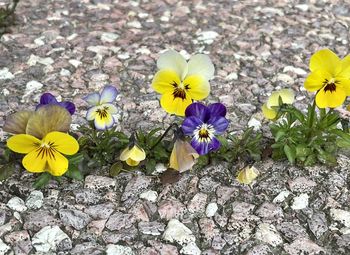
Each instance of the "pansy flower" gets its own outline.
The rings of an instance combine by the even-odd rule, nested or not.
[[[326,49],[322,49],[313,54],[310,60],[310,66],[311,74],[307,78],[304,85],[306,89],[311,92],[317,91],[316,98],[316,105],[320,108],[324,108],[328,107],[333,108],[340,106],[350,94],[350,55],[341,60],[333,51]]]
[[[226,112],[226,108],[223,104],[219,103],[210,104],[208,107],[200,103],[193,103],[187,108],[185,113],[186,117],[182,124],[182,129],[184,134],[192,137],[191,144],[194,149],[201,155],[204,155],[211,151],[214,151],[220,148],[220,143],[216,136],[217,135],[222,135],[228,127],[229,121],[225,118]]]
[[[46,105],[51,104],[58,105],[64,108],[72,115],[74,114],[75,110],[75,105],[71,102],[68,101],[58,102],[54,96],[50,93],[45,93],[41,96],[40,101],[41,102],[37,105],[36,109],[38,109],[43,106]]]
[[[121,152],[120,159],[121,161],[125,161],[129,166],[137,166],[142,161],[146,158],[146,154],[144,150],[136,144],[131,144],[133,145],[130,145]]]
[[[93,93],[83,98],[88,104],[92,106],[92,107],[88,109],[86,116],[87,120],[90,121],[94,120],[95,127],[100,130],[105,130],[113,126],[114,122],[114,117],[111,115],[117,113],[117,107],[111,103],[116,99],[118,93],[116,88],[112,86],[105,86],[101,93]]]
[[[294,92],[290,89],[282,89],[278,91],[274,91],[268,99],[266,103],[262,106],[262,111],[265,118],[270,119],[272,120],[276,118],[278,112],[278,108],[281,100],[283,104],[292,104],[294,101]]]
[[[173,50],[169,50],[162,54],[161,54],[157,62],[158,71],[152,81],[152,86],[155,91],[162,94],[160,104],[165,111],[171,114],[175,114],[181,116],[185,116],[185,109],[191,104],[193,100],[201,100],[206,98],[210,92],[210,87],[209,80],[213,78],[215,69],[209,57],[204,54],[198,54],[191,57],[188,62],[185,59],[181,54]]]

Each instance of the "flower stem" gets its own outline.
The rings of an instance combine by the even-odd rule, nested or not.
[[[164,138],[172,128],[176,127],[176,128],[178,127],[177,123],[172,123],[165,131],[159,139],[151,146],[150,150],[154,149]]]

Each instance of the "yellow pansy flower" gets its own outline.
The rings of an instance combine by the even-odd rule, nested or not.
[[[131,146],[129,146],[123,150],[120,156],[120,160],[122,161],[126,161],[126,163],[130,166],[137,166],[140,162],[141,161],[145,159],[146,157],[145,151],[137,145],[135,144],[130,147]]]
[[[207,97],[210,92],[210,87],[209,80],[213,78],[215,69],[209,57],[204,54],[198,54],[191,57],[188,62],[185,59],[181,54],[173,50],[169,50],[162,54],[161,54],[157,62],[158,71],[153,79],[152,84],[153,89],[162,95],[160,103],[163,109],[170,114],[175,114],[180,116],[184,116],[186,107],[191,104],[193,100],[201,100]]]
[[[259,171],[253,166],[251,167],[247,166],[239,172],[237,177],[236,179],[239,183],[244,184],[249,184],[253,182],[259,174]]]
[[[305,81],[304,85],[307,90],[311,92],[317,91],[316,98],[315,97],[316,105],[320,108],[324,108],[328,107],[333,108],[340,106],[350,94],[350,54],[343,59],[340,59],[334,52],[328,49],[322,49],[313,54],[310,60],[310,67],[311,73]]]
[[[292,104],[294,101],[294,92],[290,89],[281,89],[281,90],[273,92],[266,103],[262,106],[262,111],[265,118],[270,119],[275,119],[277,115],[278,112],[276,108],[278,109],[280,101],[279,103],[280,97],[284,104]]]
[[[191,169],[194,164],[196,163],[196,159],[200,156],[199,155],[196,151],[191,145],[190,143],[183,139],[179,138],[175,141],[174,145],[170,158],[169,167],[176,170],[180,172],[180,173]]]
[[[43,139],[39,139],[31,135],[25,134],[20,134],[10,137],[7,142],[8,148],[17,153],[26,154],[22,161],[24,168],[28,171],[34,173],[48,172],[54,176],[62,176],[68,169],[68,160],[61,154],[71,155],[75,154],[79,149],[79,144],[73,137],[65,133],[53,131],[47,134]]]

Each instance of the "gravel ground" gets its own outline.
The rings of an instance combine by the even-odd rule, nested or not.
[[[156,71],[156,61],[161,51],[172,47],[187,56],[199,52],[208,53],[216,67],[216,77],[211,83],[212,92],[207,102],[223,102],[228,108],[231,131],[240,131],[249,123],[262,128],[268,137],[267,125],[260,112],[260,106],[275,88],[290,87],[298,94],[296,105],[303,110],[310,97],[302,87],[308,71],[308,60],[314,51],[327,46],[342,56],[348,54],[350,15],[350,8],[346,1],[243,1],[224,0],[212,1],[186,1],[166,0],[162,1],[74,0],[32,0],[19,2],[16,25],[0,40],[0,126],[3,126],[3,117],[14,111],[34,106],[42,92],[48,91],[65,99],[73,100],[78,109],[73,122],[83,124],[86,107],[81,97],[111,83],[119,89],[120,129],[130,131],[137,127],[148,129],[156,125],[165,125],[174,120],[159,108],[158,96],[150,87],[152,76]],[[254,166],[262,173],[251,187],[241,185],[234,179],[237,169],[224,164],[207,167],[198,171],[184,174],[177,184],[163,186],[157,178],[146,176],[140,172],[129,174],[124,173],[114,178],[90,175],[82,183],[65,180],[62,186],[52,183],[40,192],[30,187],[34,177],[28,173],[17,174],[0,184],[0,254],[184,254],[245,254],[249,255],[276,254],[350,254],[349,157],[340,156],[337,168],[320,167],[299,168],[284,162],[263,161]],[[0,128],[0,138],[4,136]]]

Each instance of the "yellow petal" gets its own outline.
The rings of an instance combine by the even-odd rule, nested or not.
[[[71,116],[69,112],[64,108],[60,106],[56,105],[46,105],[41,107],[29,118],[28,123],[26,129],[26,133],[34,136],[40,139],[44,137],[49,133],[53,131],[68,132],[70,126],[71,120]]]
[[[129,158],[129,159],[126,160],[126,163],[130,166],[135,166],[139,165],[140,162],[138,161],[133,160]]]
[[[72,155],[78,152],[79,148],[79,145],[75,138],[65,133],[54,131],[56,132],[51,132],[44,137],[43,142],[47,143],[51,143],[54,148],[58,151],[64,154],[68,155]]]
[[[114,122],[114,119],[112,115],[107,111],[106,111],[104,115],[100,114],[96,114],[94,122],[96,128],[100,130],[104,130],[109,128],[113,126]]]
[[[56,176],[62,176],[68,169],[69,162],[68,161],[63,155],[58,152],[53,151],[53,156],[50,157],[50,156],[47,157],[48,169],[46,169],[51,175]]]
[[[166,70],[162,70],[158,71],[153,79],[152,84],[152,88],[157,92],[161,94],[173,92],[174,90],[174,84],[180,85],[181,82],[179,77],[177,73],[174,71],[168,69]]]
[[[39,156],[37,150],[34,150],[29,153],[23,158],[22,163],[25,169],[30,172],[35,173],[37,173],[44,172],[47,167],[47,161],[46,157]]]
[[[241,170],[238,174],[237,178],[236,178],[239,183],[244,184],[249,184],[253,182],[259,174],[259,171],[254,167],[245,167],[245,168]]]
[[[141,148],[136,145],[134,145],[133,148],[131,148],[129,156],[129,158],[135,161],[141,161],[145,159],[146,157],[145,151]]]
[[[201,100],[205,98],[209,95],[210,91],[210,85],[208,81],[206,80],[204,76],[198,75],[190,75],[192,76],[187,76],[185,80],[183,82],[184,86],[188,85],[188,89],[187,92],[191,97],[192,99],[197,100]]]
[[[179,171],[179,172],[183,172],[191,169],[195,163],[197,158],[199,157],[199,155],[189,143],[180,139],[177,139],[174,145],[174,148],[171,155],[170,159],[170,163],[169,167]]]
[[[310,60],[310,70],[313,72],[317,70],[323,70],[334,76],[341,70],[341,61],[337,55],[332,51],[328,49],[322,49],[313,54]]]
[[[210,59],[208,55],[202,54],[198,54],[191,57],[188,63],[188,71],[187,76],[195,75],[199,75],[205,77],[206,80],[209,80],[213,78],[215,70],[214,66]]]
[[[7,117],[4,125],[3,128],[4,131],[14,134],[25,134],[26,132],[26,127],[29,119],[34,112],[32,111],[19,111]]]
[[[316,105],[320,108],[327,108],[327,107],[331,108],[335,108],[341,105],[342,105],[346,98],[346,95],[345,90],[337,86],[335,91],[332,92],[328,90],[326,92],[323,87],[317,94],[316,97]]]
[[[131,152],[128,147],[126,148],[122,151],[122,152],[120,156],[120,160],[122,161],[126,161],[129,157],[130,159],[130,154]]]
[[[39,146],[40,146],[41,141],[33,136],[25,134],[18,134],[20,135],[15,135],[11,137],[7,140],[7,144],[8,148],[15,152],[20,153],[26,154],[34,150]]]
[[[270,108],[274,106],[279,106],[279,97],[281,97],[283,103],[288,104],[292,104],[294,101],[294,92],[290,89],[281,89],[281,90],[273,92],[269,98],[266,104],[268,108],[269,107]]]
[[[345,77],[350,78],[350,54],[348,55],[344,58],[341,61],[342,65],[342,69],[341,74],[343,76],[347,76]]]
[[[176,149],[176,142],[174,146],[174,147],[170,156],[169,165],[170,168],[177,170],[179,170],[178,162],[177,158]]]
[[[179,116],[184,116],[186,108],[192,103],[192,100],[189,94],[186,94],[186,98],[184,99],[177,97],[175,98],[172,93],[164,93],[161,98],[160,103],[163,109],[167,112],[171,114],[175,114]]]
[[[277,114],[277,113],[274,109],[270,108],[267,107],[266,102],[262,107],[262,111],[264,116],[266,117],[264,118],[270,119],[272,120],[276,118]]]
[[[169,50],[161,54],[157,62],[157,66],[159,70],[165,69],[174,71],[181,80],[186,76],[188,69],[188,65],[186,61],[183,56],[174,50]]]
[[[338,82],[337,87],[339,87],[343,89],[347,96],[350,96],[350,80],[349,78],[345,78],[341,77],[343,78],[337,78],[337,80],[339,83]]]
[[[321,89],[324,85],[324,83],[327,79],[328,81],[331,80],[333,78],[331,74],[326,71],[322,70],[317,70],[313,72],[305,79],[304,85],[305,89],[311,92],[317,91]]]

